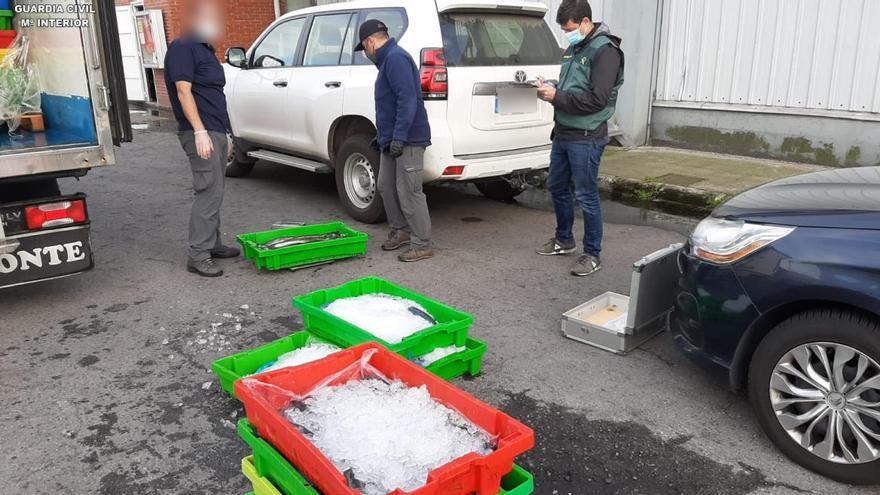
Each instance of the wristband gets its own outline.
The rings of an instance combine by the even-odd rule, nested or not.
[[[202,130],[198,131],[194,131],[195,136],[196,135],[202,134],[206,134],[209,132],[206,130]]]

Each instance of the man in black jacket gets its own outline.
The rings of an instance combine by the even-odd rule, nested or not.
[[[541,255],[550,256],[572,253],[577,249],[573,231],[575,198],[583,211],[584,223],[583,252],[571,270],[572,275],[587,276],[601,269],[600,255],[603,232],[601,207],[597,181],[602,154],[609,141],[607,121],[613,116],[619,90],[623,83],[624,59],[620,46],[620,38],[613,36],[604,24],[592,22],[592,10],[587,0],[563,0],[558,10],[557,19],[570,44],[564,55],[558,86],[540,79],[539,97],[553,105],[555,111],[549,174],[547,186],[553,201],[557,224],[555,236],[537,251]]]
[[[382,198],[391,231],[381,248],[389,252],[409,244],[409,249],[397,257],[402,262],[422,261],[434,256],[431,239],[431,221],[426,198],[422,188],[423,159],[426,147],[430,145],[431,133],[422,96],[419,70],[412,57],[389,36],[387,27],[379,20],[372,19],[364,22],[359,29],[360,42],[354,50],[364,50],[366,55],[379,69],[375,87],[376,122],[378,133],[375,144],[381,154],[377,185]]]

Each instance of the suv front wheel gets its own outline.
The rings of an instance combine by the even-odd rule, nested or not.
[[[229,138],[232,142],[231,152],[228,154],[225,172],[226,177],[238,178],[247,176],[252,170],[257,160],[248,156],[247,152],[249,148],[244,141],[230,136]]]
[[[785,454],[798,463],[825,476],[849,484],[880,484],[880,327],[874,320],[856,313],[838,310],[813,310],[796,315],[780,324],[764,338],[753,356],[749,373],[750,398],[759,423],[768,436]]]
[[[384,208],[377,186],[377,181],[379,166],[379,153],[370,146],[371,136],[364,134],[356,134],[346,138],[335,160],[335,172],[336,184],[339,197],[349,215],[359,221],[366,223],[377,223],[383,221],[385,217]]]

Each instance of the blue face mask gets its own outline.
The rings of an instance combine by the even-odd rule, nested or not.
[[[581,32],[579,28],[572,31],[564,33],[570,45],[576,45],[585,39],[585,36]]]

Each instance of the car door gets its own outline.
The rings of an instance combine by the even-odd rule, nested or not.
[[[275,25],[260,38],[249,54],[247,69],[243,69],[235,79],[233,96],[229,105],[236,121],[236,132],[239,137],[251,142],[272,146],[289,147],[295,115],[284,103],[287,98],[291,76],[308,18],[299,17],[283,21]]]
[[[301,61],[293,70],[290,79],[287,97],[288,107],[297,117],[292,124],[290,140],[292,148],[300,153],[328,160],[328,136],[333,122],[342,115],[344,88],[349,77],[353,45],[350,40],[354,35],[353,24],[356,17],[352,12],[336,12],[314,16],[306,40]]]

